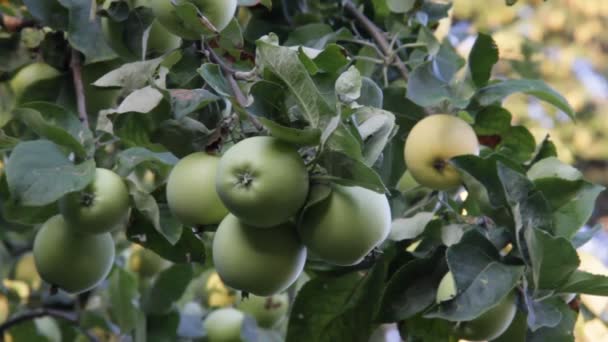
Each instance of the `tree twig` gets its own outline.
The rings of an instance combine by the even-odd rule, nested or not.
[[[247,105],[247,99],[245,95],[244,95],[235,78],[235,74],[239,74],[239,72],[224,62],[215,52],[211,47],[204,43],[203,47],[210,60],[214,63],[218,64],[222,70],[224,74],[227,79],[230,86],[240,107],[245,108]],[[263,126],[256,117],[248,113],[247,113],[249,118],[253,125],[257,130],[261,131],[263,130]]]
[[[0,336],[3,336],[4,332],[12,327],[22,323],[44,317],[50,317],[62,320],[70,324],[79,330],[92,342],[99,342],[99,339],[86,329],[80,325],[76,315],[65,311],[47,308],[39,308],[13,317],[4,323],[0,325]]]
[[[398,55],[393,53],[388,41],[379,28],[368,18],[361,12],[357,8],[350,0],[343,0],[343,8],[354,17],[368,33],[376,43],[386,57],[391,57],[395,59],[395,66],[403,78],[407,80],[409,76],[409,73],[405,65]]]
[[[82,63],[80,53],[76,49],[72,49],[71,60],[70,66],[72,71],[74,87],[75,89],[77,103],[78,115],[81,122],[84,126],[88,128],[89,126],[88,116],[86,106],[86,100],[82,78]]]

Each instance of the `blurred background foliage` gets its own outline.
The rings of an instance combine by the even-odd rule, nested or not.
[[[608,63],[608,0],[521,0],[513,6],[504,6],[506,0],[455,0],[453,9],[449,34],[439,28],[438,34],[445,34],[463,55],[467,55],[473,44],[477,32],[490,33],[498,45],[501,57],[494,71],[496,77],[531,78],[543,79],[567,98],[577,113],[578,118],[575,123],[554,108],[526,95],[514,95],[507,99],[505,107],[510,110],[516,123],[526,125],[539,141],[549,134],[557,146],[560,159],[579,167],[590,180],[608,186]],[[593,240],[581,248],[579,255],[583,268],[594,273],[608,275],[608,252],[605,247],[608,243],[608,192],[604,191],[598,199],[595,213],[588,225],[603,224],[604,229],[599,231]],[[608,341],[608,298],[581,295],[581,313],[575,333],[576,341],[587,342],[597,342]]]

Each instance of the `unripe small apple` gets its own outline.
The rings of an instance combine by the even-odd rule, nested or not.
[[[237,308],[245,313],[249,314],[256,319],[258,325],[265,328],[272,328],[281,320],[286,317],[289,307],[289,296],[285,293],[265,297],[250,295],[246,298],[240,298],[237,302]]]
[[[238,342],[242,341],[241,334],[245,317],[244,313],[234,308],[223,308],[212,312],[208,315],[203,324],[206,331],[209,342]]]

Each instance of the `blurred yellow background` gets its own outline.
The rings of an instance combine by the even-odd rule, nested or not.
[[[494,71],[495,77],[532,78],[541,78],[566,97],[577,113],[577,122],[573,122],[554,108],[525,95],[513,96],[507,99],[505,106],[513,115],[515,122],[530,127],[538,143],[548,134],[556,144],[560,159],[578,166],[590,180],[608,186],[608,0],[520,0],[512,7],[505,6],[505,0],[455,0],[451,21],[452,26],[448,37],[461,53],[467,54],[475,40],[477,31],[492,34],[499,48],[500,60]],[[599,342],[608,341],[608,297],[581,296],[581,311],[575,333],[577,342]],[[604,228],[591,242],[581,248],[580,256],[582,268],[593,273],[608,275],[608,251],[608,231],[608,194],[605,190],[599,197],[591,224],[603,222]]]

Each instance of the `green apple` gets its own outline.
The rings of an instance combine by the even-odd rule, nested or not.
[[[45,99],[49,100],[53,97],[52,94],[29,94],[28,90],[32,90],[33,87],[40,85],[43,87],[38,90],[48,89],[55,92],[58,92],[59,79],[61,75],[60,71],[45,63],[37,62],[25,66],[18,71],[10,81],[9,84],[17,100],[22,102],[22,98],[27,98],[28,100]]]
[[[228,26],[236,11],[238,2],[237,0],[176,0],[177,4],[189,3],[194,5],[215,27],[219,32]],[[154,12],[156,17],[162,25],[172,33],[185,39],[192,40],[197,40],[201,39],[201,35],[195,30],[187,26],[177,14],[175,7],[170,0],[151,0],[150,4]]]
[[[219,161],[219,157],[202,152],[198,152],[189,155],[179,161],[170,173],[167,183],[166,191],[167,201],[172,214],[176,217],[183,223],[191,226],[217,224],[221,222],[228,212],[219,197],[215,185],[217,172]]]
[[[479,145],[477,137],[471,126],[463,120],[455,116],[443,114],[429,116],[420,121],[413,127],[408,136],[405,145],[404,153],[406,164],[414,179],[422,185],[437,190],[448,190],[461,185],[461,177],[457,169],[449,164],[449,160],[454,157],[464,155],[479,155]]]
[[[122,178],[112,171],[107,169],[97,168],[93,182],[86,187],[83,191],[76,192],[68,194],[61,199],[59,203],[60,211],[71,228],[76,229],[78,233],[99,234],[109,232],[117,228],[126,221],[129,211],[129,196],[127,188]]]
[[[305,211],[298,227],[298,231],[302,240],[309,250],[328,263],[345,266],[357,264],[376,247],[380,245],[387,237],[390,231],[391,223],[391,213],[389,203],[385,195],[361,187],[351,186],[343,186],[334,184],[328,197],[309,208]]]
[[[230,148],[222,157],[218,166],[216,188],[220,198],[231,213],[247,224],[256,227],[272,227],[285,222],[295,215],[304,204],[308,195],[309,185],[308,173],[305,164],[294,146],[281,141],[275,138],[258,136],[243,140]]]
[[[207,317],[203,323],[207,336],[209,342],[242,342],[241,333],[245,317],[244,313],[234,308],[224,308],[211,312]]]
[[[258,325],[265,328],[272,328],[281,320],[286,317],[289,307],[289,296],[285,293],[265,297],[250,295],[246,298],[239,298],[236,308],[248,314],[255,318]]]
[[[302,271],[306,260],[307,252],[298,237],[292,224],[286,223],[275,227],[263,229],[256,229],[240,221],[233,215],[229,214],[220,224],[214,236],[212,250],[214,264],[221,279],[229,287],[260,296],[269,296],[283,291],[295,282]]]
[[[37,233],[34,242],[33,252],[37,269],[43,280],[73,294],[84,292],[94,288],[107,277],[113,265],[115,253],[114,241],[109,233],[93,235],[75,233],[73,229],[69,228],[61,215],[56,215],[48,220]]]

